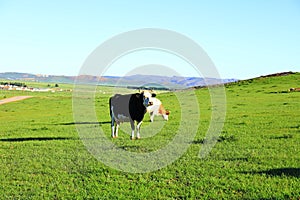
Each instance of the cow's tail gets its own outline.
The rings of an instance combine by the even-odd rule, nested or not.
[[[114,127],[115,123],[115,120],[113,111],[112,98],[112,96],[109,100],[110,118],[111,116],[111,135],[114,139],[115,135],[115,125]]]
[[[114,117],[112,103],[112,96],[109,100],[109,106],[110,112],[111,122],[111,126],[115,125],[114,124]]]

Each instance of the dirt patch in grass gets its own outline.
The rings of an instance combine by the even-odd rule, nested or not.
[[[32,98],[32,96],[16,96],[14,97],[8,98],[0,100],[0,105],[3,104],[22,100],[29,98]]]

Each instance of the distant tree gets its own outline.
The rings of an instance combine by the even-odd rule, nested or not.
[[[59,87],[59,85],[57,84],[55,84],[55,87]]]

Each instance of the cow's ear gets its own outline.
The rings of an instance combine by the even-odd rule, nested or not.
[[[156,94],[154,93],[153,92],[151,96],[153,97],[156,97]]]

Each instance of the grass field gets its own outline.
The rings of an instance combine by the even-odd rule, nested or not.
[[[210,122],[212,108],[210,100],[208,89],[199,89],[195,91],[198,101],[201,115],[197,134],[185,154],[170,165],[157,171],[146,173],[126,173],[106,166],[91,155],[86,149],[79,137],[73,117],[72,106],[72,92],[38,93],[11,91],[0,91],[0,99],[12,96],[30,95],[35,97],[21,101],[0,105],[0,199],[300,199],[300,92],[287,92],[290,87],[300,87],[300,73],[286,76],[254,79],[226,85],[227,106],[226,121],[218,142],[206,158],[200,159],[198,154]],[[179,103],[174,93],[162,93],[157,96],[171,112],[168,122],[164,122],[161,117],[156,117],[154,123],[164,125],[161,131],[152,137],[145,137],[140,140],[130,141],[129,136],[130,129],[128,124],[122,124],[122,130],[116,140],[109,139],[122,149],[133,152],[152,152],[167,144],[174,136],[180,122],[181,112]],[[114,92],[114,88],[103,87],[97,88],[95,104],[98,121],[108,138],[110,134],[108,99]],[[141,130],[141,136],[151,136],[151,125],[147,114]],[[90,122],[79,126],[96,126],[96,122]],[[180,91],[184,95],[192,95],[193,91]],[[62,87],[71,89],[73,85],[63,85]],[[194,119],[192,114],[190,120]]]

